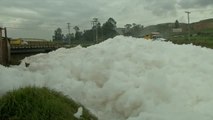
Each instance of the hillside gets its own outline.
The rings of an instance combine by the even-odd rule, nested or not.
[[[145,27],[143,31],[142,30],[142,35],[149,34],[151,32],[157,32],[155,31],[159,32],[166,38],[170,37],[174,35],[181,34],[183,35],[187,33],[188,31],[188,24],[186,23],[180,23],[179,25],[182,30],[183,31],[179,33],[175,33],[171,30],[175,27],[175,24],[173,23],[163,23],[161,24],[153,25]],[[192,35],[193,34],[202,34],[204,33],[209,35],[213,33],[213,19],[205,19],[207,20],[203,20],[198,22],[192,23],[190,25]]]
[[[202,31],[208,29],[213,29],[213,19],[208,19],[204,20],[197,22],[191,24],[193,28],[194,31]]]

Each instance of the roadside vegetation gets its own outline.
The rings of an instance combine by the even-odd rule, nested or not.
[[[187,40],[187,38],[183,39],[179,38],[180,39],[176,39],[168,40],[174,43],[175,44],[192,44],[198,46],[204,47],[208,48],[213,49],[213,38],[205,38],[201,39],[197,38],[193,39],[192,37],[190,40]]]
[[[62,94],[58,92],[51,90],[47,88],[27,87],[25,88],[19,88],[21,89],[11,91],[0,97],[0,120],[97,120],[97,118],[93,115],[84,107],[78,103],[77,103],[71,99],[68,98]],[[79,110],[77,109],[81,107],[83,108],[83,113],[80,118],[77,118],[73,115]]]
[[[171,41],[176,44],[191,44],[199,46],[213,49],[213,29],[206,29],[208,30],[204,30],[200,32],[195,33],[189,37],[191,38],[189,39],[188,40],[188,35],[186,34],[179,35],[171,37],[168,38],[169,41]]]

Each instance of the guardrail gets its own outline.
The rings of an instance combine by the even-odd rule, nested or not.
[[[11,54],[22,53],[36,53],[45,52],[49,52],[53,50],[55,50],[61,47],[64,47],[61,45],[11,45]]]

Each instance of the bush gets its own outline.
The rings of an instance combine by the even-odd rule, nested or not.
[[[83,114],[80,119],[85,120],[91,120],[89,119],[97,120],[97,118],[93,115],[81,105],[68,98],[60,93],[46,88],[27,87],[25,88],[19,88],[21,89],[11,91],[6,94],[0,98],[0,120],[78,120],[77,118],[73,116],[77,111],[79,107],[83,107]]]

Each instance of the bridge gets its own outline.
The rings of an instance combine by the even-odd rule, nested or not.
[[[59,48],[64,47],[63,45],[55,44],[48,44],[50,45],[45,44],[42,44],[38,45],[10,45],[10,51],[11,55],[15,54],[19,54],[34,53],[40,53],[49,52],[53,50],[55,50]]]
[[[26,57],[40,53],[46,53],[57,49],[62,47],[67,48],[76,47],[74,46],[81,45],[82,47],[86,47],[96,44],[94,43],[90,42],[74,43],[70,44],[72,45],[65,45],[48,41],[35,42],[35,41],[28,42],[27,44],[19,44],[17,43],[11,44],[9,39],[7,37],[7,32],[6,28],[1,28],[0,26],[0,64],[6,66],[13,65],[17,65],[21,62],[20,61]]]
[[[27,57],[40,53],[47,53],[49,52],[65,46],[58,44],[45,44],[29,45],[12,45],[11,43],[9,51],[10,56],[9,61],[9,65],[18,65],[22,62],[20,61],[25,58],[26,57]]]

